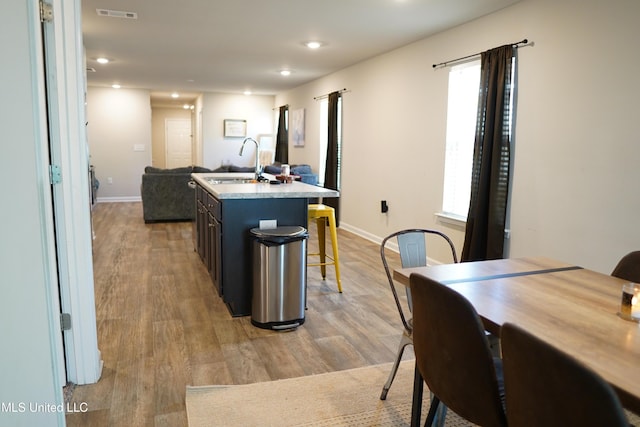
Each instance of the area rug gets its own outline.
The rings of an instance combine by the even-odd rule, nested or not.
[[[379,397],[392,365],[386,364],[316,375],[246,385],[187,387],[186,404],[189,427],[252,426],[410,426],[414,361],[402,362],[386,401],[381,401]],[[446,418],[446,427],[473,426],[450,412]],[[423,420],[428,410],[428,397],[423,404]]]
[[[337,426],[369,427],[374,426],[410,426],[410,419],[414,361],[410,360],[401,363],[397,376],[385,401],[379,400],[380,391],[391,369],[391,364],[387,364],[289,379],[243,385],[228,385],[187,387],[186,404],[189,427],[312,426],[318,427]],[[449,411],[445,423],[445,427],[468,427],[473,425]],[[627,411],[631,425],[640,426],[640,416]],[[423,420],[428,410],[428,392],[426,389],[422,410]]]

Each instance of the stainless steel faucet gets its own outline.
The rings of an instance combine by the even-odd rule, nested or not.
[[[247,137],[249,138],[245,138],[243,142],[240,150],[239,155],[242,156],[244,147],[248,140],[254,143],[256,147],[255,152],[255,179],[260,181],[262,170],[260,167],[259,160],[259,143],[255,140],[253,138]]]

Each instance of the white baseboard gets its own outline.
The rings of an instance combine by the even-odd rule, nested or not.
[[[350,225],[343,222],[341,222],[339,228],[357,235],[358,236],[370,241],[379,245],[381,244],[384,237],[380,237],[366,231]],[[395,239],[391,239],[386,243],[386,248],[394,252],[399,253],[399,248]],[[442,264],[441,262],[433,259],[427,256],[427,261],[428,265],[433,265]]]
[[[108,203],[129,202],[141,202],[141,197],[139,196],[124,196],[122,197],[99,197],[96,199],[96,203]]]
[[[383,238],[356,227],[350,225],[343,222],[341,222],[339,228],[357,235],[363,238],[379,245],[382,242]]]
[[[345,223],[341,222],[339,228],[343,229],[357,235],[378,245],[382,243],[383,238],[358,228]],[[394,241],[389,241],[386,246],[386,248],[394,252],[399,253],[399,249],[397,243]]]

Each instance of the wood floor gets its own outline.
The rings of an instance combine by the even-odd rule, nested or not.
[[[333,268],[329,267],[326,281],[322,281],[318,267],[310,267],[308,274],[308,307],[305,324],[293,332],[272,332],[251,326],[250,317],[233,318],[215,292],[206,270],[193,249],[191,223],[166,223],[144,224],[141,203],[106,203],[97,205],[93,210],[95,295],[98,339],[104,366],[100,381],[94,385],[76,386],[71,403],[85,404],[89,412],[66,415],[68,426],[186,426],[185,389],[187,385],[240,384],[317,374],[389,362],[393,361],[400,338],[401,325],[381,264],[377,245],[345,231],[338,230],[343,292],[337,293]],[[309,251],[317,247],[315,234],[310,229]],[[404,358],[414,357],[409,348]]]

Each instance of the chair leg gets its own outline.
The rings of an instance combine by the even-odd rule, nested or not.
[[[434,421],[438,412],[440,411],[438,411],[440,404],[440,400],[434,395],[432,395],[431,402],[428,414],[424,426],[427,427],[432,427]]]
[[[411,427],[420,427],[421,410],[423,394],[423,379],[416,364],[414,371],[414,380],[412,402]]]
[[[338,290],[341,294],[342,292],[341,279],[340,274],[339,259],[338,244],[336,223],[335,219],[335,215],[332,213],[329,217],[329,223],[331,236],[333,256],[336,277]]]
[[[386,400],[387,395],[390,388],[397,373],[398,368],[402,358],[404,350],[406,346],[412,344],[412,340],[403,333],[398,349],[396,359],[393,366],[386,383],[383,387],[382,394],[381,392],[380,400]]]
[[[424,384],[423,379],[416,364],[414,375],[414,381],[412,403],[411,427],[416,427],[420,426],[421,410],[423,394],[423,388]],[[444,425],[447,411],[447,407],[440,402],[439,398],[430,392],[430,397],[431,403],[424,427],[443,427]]]
[[[447,406],[443,404],[440,402],[433,421],[431,427],[444,427],[447,411]],[[435,399],[435,394],[431,393],[431,399]]]
[[[321,273],[323,280],[326,279],[326,226],[326,222],[324,217],[319,217],[321,218],[316,218],[316,222],[318,235],[318,240],[320,261]]]

